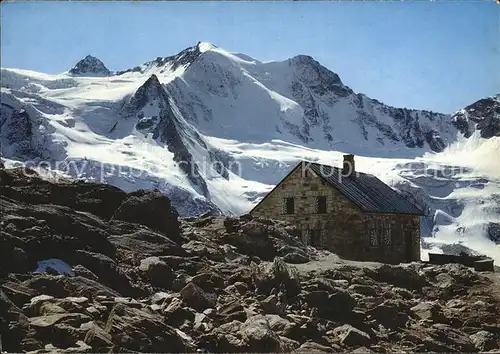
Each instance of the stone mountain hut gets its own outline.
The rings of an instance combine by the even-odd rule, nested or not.
[[[394,263],[420,260],[420,218],[424,213],[409,200],[374,176],[355,171],[354,155],[344,155],[344,163],[342,168],[335,167],[302,161],[266,196],[250,211],[251,215],[288,221],[297,226],[304,242],[318,248],[327,249],[345,259]]]

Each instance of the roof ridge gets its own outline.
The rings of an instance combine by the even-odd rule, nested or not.
[[[423,211],[411,202],[404,196],[376,176],[371,174],[361,173],[358,175],[351,177],[342,176],[342,169],[337,167],[313,163],[312,167],[314,172],[317,174],[331,186],[335,188],[347,198],[348,198],[362,210],[366,212],[377,212],[397,214],[414,214],[423,215]],[[323,166],[332,170],[324,171]]]
[[[390,186],[373,174],[363,173],[359,173],[359,176],[351,177],[342,176],[342,168],[304,160],[300,160],[290,172],[263,198],[257,204],[250,212],[254,210],[270,195],[293,173],[304,163],[308,164],[316,174],[332,187],[336,189],[364,212],[371,213],[403,214],[416,215],[424,215],[423,210],[395,189]],[[330,169],[328,172],[323,170],[323,167]],[[328,176],[323,173],[327,172]]]
[[[342,167],[340,167],[329,165],[319,163],[315,162],[305,161],[307,160],[302,160],[299,162],[304,162],[314,164],[320,166],[324,166],[332,168],[339,170],[342,170]],[[355,170],[355,173],[363,174],[363,175],[376,177],[376,176],[370,173],[358,171],[359,170]]]

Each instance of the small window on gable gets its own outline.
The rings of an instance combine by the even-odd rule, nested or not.
[[[294,206],[295,206],[294,199],[293,197],[287,197],[289,198],[284,198],[283,203],[283,214],[294,214],[295,209]]]
[[[325,196],[320,196],[315,198],[315,213],[322,214],[327,213],[327,200]]]

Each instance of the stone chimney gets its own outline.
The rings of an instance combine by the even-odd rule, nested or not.
[[[348,155],[343,155],[344,160],[343,161],[343,165],[342,174],[344,177],[348,177],[355,176],[355,166],[354,155],[352,154],[346,154]]]

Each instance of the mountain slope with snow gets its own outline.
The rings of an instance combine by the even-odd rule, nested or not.
[[[462,235],[465,228],[486,240],[488,233],[500,224],[495,212],[498,201],[498,177],[487,168],[495,169],[495,162],[487,166],[468,166],[460,159],[463,144],[477,144],[476,153],[483,149],[494,155],[498,133],[497,99],[465,108],[453,116],[426,111],[391,107],[355,92],[343,83],[339,76],[308,56],[301,55],[280,62],[261,62],[246,55],[229,53],[209,43],[200,43],[175,55],[157,59],[129,70],[111,73],[99,59],[88,56],[65,74],[51,75],[16,69],[2,69],[1,120],[2,155],[6,158],[36,165],[42,161],[48,162],[51,168],[66,175],[113,184],[127,191],[142,188],[158,188],[168,194],[181,215],[191,215],[207,211],[240,214],[246,212],[301,159],[336,165],[340,164],[343,152],[357,154],[357,166],[361,171],[372,173],[409,195],[429,210],[421,229],[424,236]],[[468,210],[481,210],[476,227]]]

